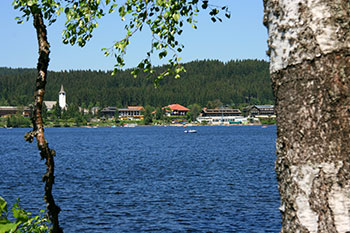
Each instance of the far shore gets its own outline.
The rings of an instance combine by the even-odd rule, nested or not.
[[[191,124],[175,124],[151,125],[138,124],[132,125],[131,126],[127,124],[125,125],[105,124],[87,125],[78,125],[80,126],[74,125],[63,125],[65,124],[59,125],[46,125],[43,127],[48,128],[90,128],[109,127],[185,127],[192,127],[213,126],[260,126],[264,127],[274,125],[276,124],[263,124],[259,123],[239,124],[221,124],[223,125],[217,124],[206,124],[208,125],[200,124],[193,124],[189,123]],[[18,128],[32,128],[30,127],[10,127],[2,126],[4,127],[0,127],[1,128],[7,129]]]

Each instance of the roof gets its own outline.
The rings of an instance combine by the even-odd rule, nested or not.
[[[119,108],[118,111],[132,112],[135,111],[141,111],[144,109],[132,108]]]
[[[169,108],[173,111],[187,111],[191,110],[179,104],[172,104],[170,105],[169,105],[165,107],[163,107],[163,109],[165,108]]]
[[[203,112],[208,113],[240,113],[242,112],[238,109],[224,108],[215,109],[211,109],[203,108]]]
[[[17,112],[17,107],[15,106],[0,106],[0,110],[16,110]]]
[[[128,106],[128,109],[135,109],[139,110],[143,110],[145,109],[141,106]]]
[[[118,108],[114,107],[108,106],[110,107],[106,107],[101,110],[102,113],[114,113],[117,109]]]
[[[52,109],[54,106],[55,105],[57,104],[57,101],[43,101],[43,102],[47,109]]]
[[[275,107],[273,106],[275,105],[255,105],[256,108],[261,109],[266,109],[270,108],[270,109]]]

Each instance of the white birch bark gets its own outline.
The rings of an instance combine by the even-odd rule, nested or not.
[[[281,196],[282,232],[350,232],[350,55],[350,0],[264,0],[265,12],[264,23],[268,29],[269,38],[270,72],[276,99],[277,123],[277,151],[276,170]]]

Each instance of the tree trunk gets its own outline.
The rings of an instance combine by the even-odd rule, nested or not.
[[[346,0],[264,0],[265,11],[264,22],[268,29],[269,37],[270,72],[276,101],[277,125],[277,150],[276,170],[281,198],[282,228],[281,232],[350,232],[350,97],[350,2]]]
[[[47,76],[47,70],[49,62],[49,44],[47,40],[47,34],[46,27],[43,20],[43,16],[41,11],[35,5],[31,7],[31,12],[33,16],[33,23],[37,33],[37,37],[39,48],[39,57],[37,67],[38,75],[36,79],[35,99],[34,110],[32,118],[33,124],[33,130],[25,135],[25,139],[30,142],[32,142],[34,137],[36,137],[38,149],[40,150],[41,159],[45,159],[46,161],[47,170],[43,178],[43,182],[45,182],[45,190],[44,199],[47,204],[48,215],[52,225],[50,232],[59,233],[63,232],[59,225],[58,215],[60,211],[60,209],[55,203],[52,193],[52,187],[54,183],[54,161],[55,151],[49,148],[48,143],[45,139],[44,134],[44,130],[42,118],[42,108]]]

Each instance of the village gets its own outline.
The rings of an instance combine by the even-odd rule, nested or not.
[[[213,108],[206,107],[202,108],[194,105],[188,108],[176,103],[170,104],[166,106],[156,108],[139,106],[127,106],[123,108],[118,108],[114,106],[110,106],[102,108],[97,106],[89,109],[77,107],[75,112],[67,103],[66,94],[62,85],[58,95],[58,101],[44,101],[44,110],[43,116],[46,127],[60,127],[83,126],[87,127],[110,126],[121,126],[154,125],[184,126],[185,125],[239,125],[262,124],[275,124],[275,114],[274,105],[250,105],[238,110],[228,106],[220,106]],[[30,120],[32,113],[33,106],[0,106],[0,127],[30,127]]]

